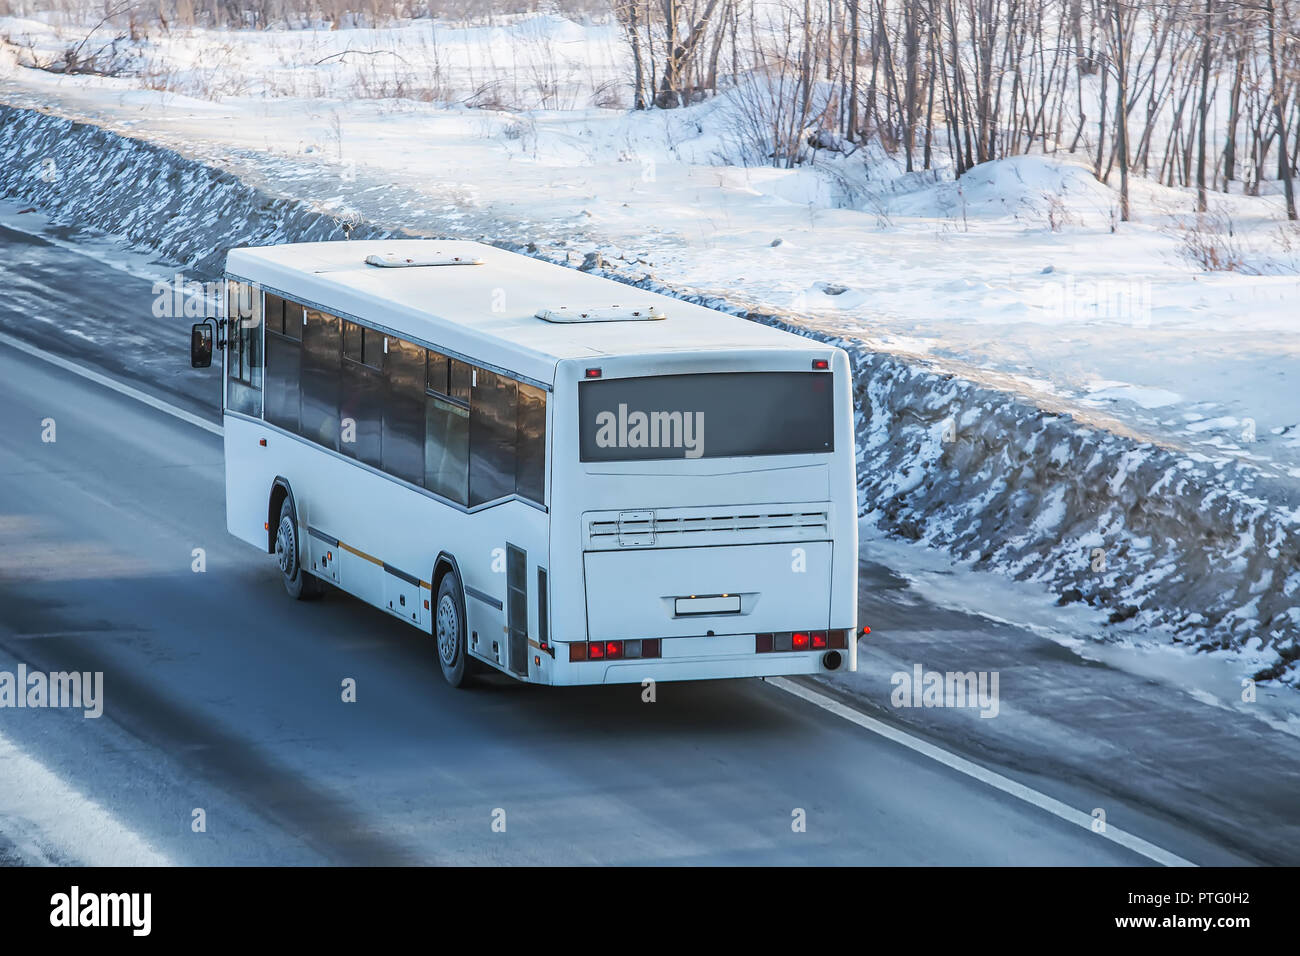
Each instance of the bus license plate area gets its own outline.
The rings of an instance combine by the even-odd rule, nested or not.
[[[739,613],[741,609],[741,600],[739,595],[713,595],[703,596],[679,597],[675,599],[674,610],[676,616],[707,615]]]
[[[710,631],[724,634],[788,631],[829,625],[832,545],[827,541],[804,541],[796,543],[607,551],[589,551],[584,554],[588,639],[614,640],[705,636]]]

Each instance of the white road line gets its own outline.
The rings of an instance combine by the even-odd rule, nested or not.
[[[1094,821],[1090,814],[1077,810],[1062,802],[855,710],[832,698],[785,678],[769,677],[766,682],[829,712],[1007,794],[1092,832]],[[1197,864],[1106,823],[1105,829],[1097,834],[1155,862],[1167,866],[1193,867]]]
[[[222,426],[157,398],[145,392],[119,382],[108,376],[51,353],[0,331],[0,343],[26,353],[112,390],[219,436],[223,434]]]
[[[985,784],[1092,832],[1093,817],[1055,799],[859,712],[831,698],[784,678],[767,678],[767,683],[855,724]],[[222,427],[111,378],[0,332],[0,342],[39,358],[217,435],[223,434]],[[1162,865],[1191,867],[1196,864],[1107,823],[1099,835]]]

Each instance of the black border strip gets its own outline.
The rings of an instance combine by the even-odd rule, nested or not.
[[[417,587],[421,586],[421,582],[419,578],[411,575],[386,563],[382,563],[383,570],[388,573]]]
[[[308,525],[307,530],[310,535],[334,547],[339,547],[339,540],[328,535],[318,529]]]
[[[502,610],[504,606],[501,601],[492,597],[484,592],[479,591],[467,585],[464,585],[464,590],[467,595],[476,599],[493,607],[497,610]]]

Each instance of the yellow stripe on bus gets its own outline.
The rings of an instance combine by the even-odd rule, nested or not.
[[[381,567],[385,566],[386,562],[339,540],[338,547]],[[419,586],[427,590],[432,591],[432,586],[429,582],[422,580],[418,581]]]

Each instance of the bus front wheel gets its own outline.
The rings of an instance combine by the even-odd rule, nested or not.
[[[439,585],[434,623],[434,633],[439,663],[445,678],[452,687],[461,687],[466,685],[472,672],[468,658],[466,634],[466,620],[460,583],[456,571],[448,571],[443,577]]]
[[[275,542],[275,553],[286,591],[292,597],[299,600],[309,600],[320,596],[322,588],[317,578],[304,570],[301,564],[301,554],[298,544],[297,528],[291,504],[287,496],[281,507]]]

